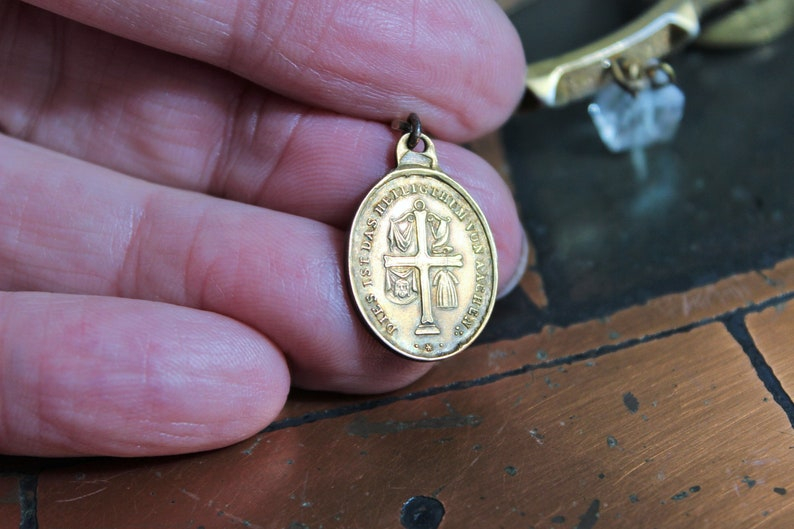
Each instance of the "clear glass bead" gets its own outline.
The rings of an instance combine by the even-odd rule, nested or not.
[[[644,147],[651,144],[668,141],[674,136],[683,115],[685,100],[683,92],[674,84],[667,84],[661,87],[644,89],[634,96],[616,84],[610,84],[600,91],[593,102],[589,105],[588,110],[602,140],[611,152],[621,152]]]

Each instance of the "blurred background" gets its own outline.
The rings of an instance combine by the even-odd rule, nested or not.
[[[546,324],[562,326],[603,316],[663,294],[688,290],[732,274],[765,267],[794,254],[794,97],[794,32],[790,31],[766,45],[736,49],[717,49],[694,44],[668,58],[686,98],[684,118],[672,142],[653,146],[640,153],[612,154],[603,145],[587,112],[588,100],[559,109],[545,109],[515,114],[488,148],[490,157],[510,179],[525,226],[536,249],[533,266],[543,285],[548,303],[529,299],[520,290],[500,304],[491,337],[515,337]],[[594,41],[631,20],[648,5],[642,2],[505,0],[503,4],[520,33],[529,63],[554,56]]]

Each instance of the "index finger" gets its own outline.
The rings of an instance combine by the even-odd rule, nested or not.
[[[223,67],[272,90],[301,101],[362,118],[387,121],[416,111],[436,137],[463,142],[498,127],[515,107],[523,91],[524,57],[517,33],[500,8],[491,0],[453,0],[415,1],[371,0],[230,0],[225,2],[140,0],[30,0],[35,5],[132,40]]]

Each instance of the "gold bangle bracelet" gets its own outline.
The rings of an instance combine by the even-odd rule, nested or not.
[[[612,79],[605,65],[614,64],[620,59],[643,64],[666,57],[696,40],[702,44],[723,47],[737,47],[763,44],[779,36],[794,25],[794,2],[789,0],[661,0],[638,18],[616,31],[582,48],[528,65],[526,79],[527,94],[526,107],[559,107],[591,96]],[[508,13],[515,12],[529,4],[527,0],[502,0],[502,5]]]

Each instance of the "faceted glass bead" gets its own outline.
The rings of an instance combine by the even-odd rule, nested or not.
[[[621,152],[657,143],[668,141],[674,136],[683,115],[685,97],[682,91],[674,84],[667,84],[661,87],[644,89],[634,96],[616,84],[610,84],[600,91],[593,102],[589,105],[588,110],[602,140],[611,152]]]

